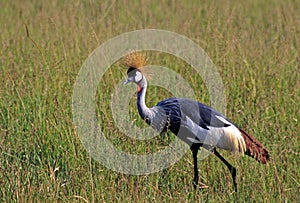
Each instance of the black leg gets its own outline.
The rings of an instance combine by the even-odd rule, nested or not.
[[[194,177],[193,181],[194,189],[196,189],[198,185],[198,181],[199,177],[198,174],[197,159],[197,155],[199,147],[192,147],[191,149],[193,154],[194,168]]]
[[[227,166],[230,171],[231,175],[232,175],[233,181],[235,192],[237,192],[237,188],[236,177],[236,168],[235,168],[222,157],[216,150],[215,148],[213,151],[216,156]]]

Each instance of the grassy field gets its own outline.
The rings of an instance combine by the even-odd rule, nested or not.
[[[246,202],[299,202],[300,186],[299,142],[300,127],[300,3],[294,0],[282,1],[278,0],[228,1],[157,1],[84,1],[7,1],[2,0],[0,16],[0,77],[0,202],[58,201],[67,202],[229,202],[237,201]],[[256,137],[270,150],[271,159],[267,165],[262,165],[247,157],[238,158],[226,152],[220,151],[231,163],[237,167],[239,192],[233,193],[231,177],[224,165],[212,155],[199,163],[201,182],[210,187],[204,190],[194,191],[191,183],[193,167],[191,153],[187,153],[181,160],[166,170],[145,176],[124,175],[107,169],[89,156],[78,138],[72,119],[72,92],[76,77],[84,61],[92,51],[105,41],[119,34],[143,28],[165,29],[187,36],[203,48],[218,68],[226,88],[227,104],[227,116]],[[109,70],[98,88],[98,109],[100,109],[103,129],[109,139],[121,149],[134,153],[149,152],[153,147],[160,148],[167,141],[157,139],[146,144],[131,139],[123,135],[114,124],[109,106],[115,83],[124,75],[126,70],[116,67]],[[199,101],[209,104],[209,95],[200,77],[193,73],[190,67],[182,68],[185,64],[174,57],[161,54],[157,58],[154,52],[151,63],[167,66],[179,73],[188,81],[194,90]],[[148,105],[153,105],[171,94],[160,88],[150,87],[147,97]],[[131,111],[133,117],[137,119],[138,124],[142,123],[135,108],[135,98],[132,98]]]

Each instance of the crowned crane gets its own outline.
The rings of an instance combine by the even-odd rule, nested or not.
[[[245,154],[264,164],[266,163],[269,158],[269,153],[262,144],[251,135],[247,133],[223,115],[210,107],[196,101],[183,98],[168,98],[160,102],[155,106],[151,108],[148,108],[145,103],[145,96],[147,88],[147,80],[141,69],[146,65],[146,58],[142,53],[134,52],[124,57],[124,63],[128,69],[127,74],[128,78],[123,84],[134,83],[137,85],[137,106],[139,114],[144,121],[156,130],[160,132],[164,132],[168,130],[173,133],[183,141],[189,145],[193,155],[194,171],[194,175],[193,184],[195,189],[197,188],[199,176],[198,177],[197,156],[199,148],[202,147],[213,152],[227,167],[231,174],[235,191],[237,191],[236,172],[236,168],[231,165],[217,150],[216,148],[218,148],[236,153]]]

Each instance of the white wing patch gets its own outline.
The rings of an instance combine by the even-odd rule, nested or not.
[[[202,128],[194,122],[188,117],[186,117],[187,124],[189,132],[194,136],[196,136],[199,140],[200,141],[194,140],[196,139],[190,138],[187,134],[187,139],[196,143],[197,142],[213,146],[236,153],[244,153],[246,150],[246,145],[241,133],[234,125],[223,118],[219,116],[217,116],[218,119],[226,124],[231,125],[227,127],[214,127],[208,126],[209,130]]]
[[[217,118],[222,122],[229,125],[234,125],[222,117],[217,115],[216,114],[216,118]]]
[[[222,129],[224,133],[219,141],[217,146],[220,148],[234,152],[239,153],[244,153],[246,150],[246,145],[241,133],[234,125],[229,126],[220,128]]]

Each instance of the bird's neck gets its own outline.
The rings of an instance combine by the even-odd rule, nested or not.
[[[147,121],[149,119],[150,113],[150,109],[146,106],[145,99],[146,92],[147,88],[147,81],[145,77],[144,76],[142,80],[138,85],[137,101],[137,105],[140,116]]]

